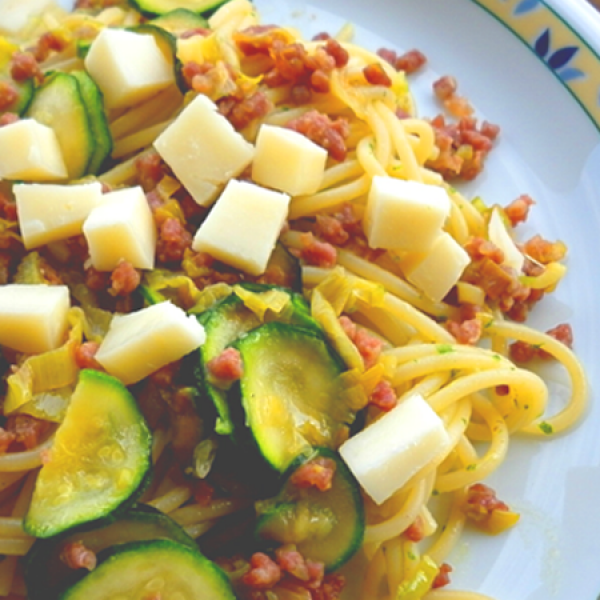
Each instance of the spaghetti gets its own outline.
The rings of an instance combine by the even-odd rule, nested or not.
[[[418,392],[442,419],[451,443],[380,506],[366,498],[367,524],[361,556],[367,562],[361,598],[398,597],[420,578],[426,582],[409,597],[430,600],[486,600],[483,594],[433,588],[438,576],[469,519],[468,490],[498,468],[509,450],[511,435],[522,433],[547,439],[574,426],[585,410],[587,391],[584,370],[572,351],[554,337],[506,319],[505,297],[496,296],[481,282],[482,272],[472,269],[461,279],[465,292],[484,301],[470,303],[478,345],[461,343],[448,324],[461,325],[461,310],[466,306],[452,294],[443,300],[432,299],[404,277],[401,254],[369,248],[362,231],[362,219],[373,177],[385,176],[443,187],[452,203],[445,229],[463,247],[475,238],[485,238],[490,210],[466,199],[431,166],[441,153],[435,129],[429,120],[418,118],[405,75],[377,55],[348,41],[351,29],[345,28],[328,56],[323,42],[303,40],[294,30],[261,27],[255,10],[247,0],[231,0],[211,17],[207,41],[192,57],[207,68],[227,64],[234,87],[266,95],[270,109],[238,127],[252,143],[262,122],[284,127],[317,111],[331,123],[342,118],[348,127],[342,160],[330,159],[318,192],[291,199],[288,228],[280,240],[302,259],[305,255],[307,235],[320,240],[325,230],[318,225],[323,217],[347,225],[340,240],[321,240],[335,251],[335,264],[302,264],[305,296],[312,299],[313,314],[332,335],[331,325],[323,315],[345,316],[382,343],[383,350],[373,366],[364,364],[349,335],[331,336],[342,356],[349,356],[366,405],[378,382],[387,381],[399,402]],[[247,498],[195,498],[193,487],[175,475],[177,433],[168,427],[164,407],[152,418],[154,478],[142,500],[173,517],[193,538],[201,538],[224,517],[249,508]],[[110,130],[115,141],[112,166],[97,178],[112,189],[141,181],[139,165],[153,154],[150,146],[196,92],[192,76],[185,99],[172,88],[128,110],[110,114]],[[0,496],[8,516],[0,518],[0,553],[7,556],[0,564],[0,595],[23,593],[15,557],[25,554],[34,541],[20,529],[37,472],[53,442],[51,435],[31,449],[0,455]],[[144,18],[125,4],[100,11],[76,11],[72,14],[48,13],[27,32],[20,45],[27,48],[45,33],[68,33],[72,42],[40,64],[41,70],[59,68],[69,71],[83,65],[74,53],[72,41],[83,27],[96,32],[104,26],[136,25]],[[514,363],[508,355],[509,343],[517,341],[542,349],[564,367],[570,378],[570,400],[555,414],[547,414],[548,388],[537,374]],[[297,103],[295,94],[306,91],[306,79],[317,72],[306,69],[301,76],[266,84],[277,63],[273,58],[281,39],[300,56],[325,56],[328,89],[309,89],[309,98]],[[194,281],[187,293],[195,294],[207,283],[180,260],[173,271]],[[171,194],[163,209],[186,224],[177,194]],[[370,65],[377,65],[385,84],[370,84],[363,72]],[[366,409],[367,425],[382,417],[381,409],[370,403]],[[505,509],[498,531],[512,525],[519,517]],[[204,91],[216,102],[226,99],[218,85]],[[435,515],[431,505],[446,497],[447,514]],[[536,265],[538,273],[555,269],[556,261]],[[255,52],[244,52],[244,43],[254,43]],[[72,283],[85,281],[84,273],[77,273]],[[472,264],[488,258],[472,254]],[[127,311],[127,302],[113,308]],[[516,286],[522,274],[512,276]],[[307,594],[280,598],[311,597]],[[430,542],[424,550],[421,538]]]

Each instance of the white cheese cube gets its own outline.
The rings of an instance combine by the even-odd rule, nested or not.
[[[111,271],[123,260],[129,261],[134,267],[142,269],[152,269],[154,265],[156,242],[156,230],[152,213],[142,188],[138,187],[120,189],[104,195],[102,203],[91,212],[83,225],[83,232],[87,240],[92,265],[99,271]]]
[[[110,327],[95,356],[96,360],[111,374],[117,377],[124,383],[128,385],[141,380],[163,366],[179,359],[201,346],[205,340],[204,329],[193,315],[188,315],[180,308],[169,302],[164,302],[124,315],[117,315],[112,319]]]
[[[364,218],[364,228],[370,247],[374,248],[406,250],[418,252],[427,251],[440,232],[444,223],[450,212],[450,200],[445,190],[438,186],[412,181],[406,181],[384,176],[375,176],[372,182]]]
[[[259,275],[265,272],[268,261],[287,216],[290,197],[285,194],[266,189],[251,183],[231,180],[196,234],[191,247],[196,251],[204,251],[221,261],[253,275]]]
[[[25,247],[29,249],[80,234],[82,230],[83,223],[93,209],[102,202],[102,185],[98,182],[70,185],[42,184],[18,184],[13,187],[16,201],[19,224]]]
[[[315,193],[319,189],[324,175],[327,158],[327,151],[316,144],[300,133],[289,129],[267,125],[262,125],[259,131],[256,142],[256,151],[252,168],[252,178],[256,183],[285,192],[293,196],[303,195]]]
[[[67,178],[67,170],[63,159],[62,152],[55,133],[51,128],[32,119],[23,119],[14,123],[6,125],[0,128],[0,178],[11,180],[42,181],[55,181]]]
[[[504,253],[504,260],[503,264],[513,268],[520,273],[524,263],[525,258],[523,254],[518,248],[509,233],[497,208],[493,208],[488,225],[488,234],[489,240],[499,248]]]
[[[70,307],[69,287],[62,285],[55,286],[40,284],[8,284],[0,286],[0,344],[21,352],[35,354],[52,350],[60,346],[65,340],[67,325],[67,314]]]
[[[0,32],[14,35],[18,33],[27,26],[30,20],[35,17],[39,17],[45,9],[55,4],[53,0],[0,0]]]
[[[467,252],[448,233],[442,232],[422,259],[409,267],[404,266],[404,273],[408,281],[424,292],[429,298],[435,301],[441,301],[460,278],[465,268],[470,262],[470,258]]]
[[[252,161],[254,154],[254,147],[241,136],[218,110],[215,104],[206,96],[198,95],[182,112],[172,124],[156,139],[154,146],[198,204],[205,206],[212,204],[224,184],[241,173]]]
[[[111,109],[128,107],[147,99],[175,82],[173,69],[159,48],[153,36],[149,34],[136,33],[122,29],[104,28],[94,40],[85,59],[85,67],[102,91],[106,106]]]
[[[449,449],[450,440],[442,421],[424,399],[421,395],[416,394],[406,399],[365,429],[343,443],[339,450],[341,456],[365,491],[377,504],[381,504],[388,499],[433,459]]]

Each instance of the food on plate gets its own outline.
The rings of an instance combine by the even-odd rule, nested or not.
[[[353,43],[351,26],[307,40],[291,27],[263,23],[249,0],[80,0],[72,13],[38,0],[0,6],[0,359],[4,383],[0,462],[0,596],[50,600],[79,598],[333,600],[343,595],[404,600],[443,598],[452,577],[452,551],[466,526],[494,536],[518,523],[519,514],[484,481],[504,461],[513,433],[548,440],[576,423],[586,407],[586,378],[573,352],[571,327],[563,322],[545,334],[524,324],[530,310],[564,278],[566,245],[536,236],[523,241],[517,231],[535,202],[525,194],[503,206],[485,204],[485,197],[466,198],[457,188],[480,174],[499,134],[499,126],[479,121],[453,76],[440,77],[433,86],[441,114],[420,117],[409,78],[427,62],[422,52],[367,49]],[[549,388],[529,362],[552,360],[570,376],[570,398],[559,408],[548,409]],[[361,571],[360,589],[347,589],[346,576]]]

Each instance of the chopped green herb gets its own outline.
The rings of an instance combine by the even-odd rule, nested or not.
[[[542,432],[547,435],[551,435],[553,432],[553,426],[548,423],[544,421],[545,422],[539,423],[539,427]]]
[[[472,471],[476,470],[477,466],[477,464],[473,463],[468,465],[467,464],[466,470],[468,471]]]
[[[417,558],[417,556],[411,551],[410,550],[407,554],[407,557],[411,560],[416,560]]]
[[[442,355],[454,352],[454,347],[450,344],[441,344],[437,346],[437,352]]]

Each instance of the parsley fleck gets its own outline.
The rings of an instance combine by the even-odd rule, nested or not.
[[[437,346],[437,352],[442,355],[454,352],[454,349],[452,345],[448,344],[441,344]]]
[[[476,470],[477,466],[477,464],[473,463],[474,464],[469,464],[466,468],[467,471],[472,471]]]
[[[547,435],[551,435],[553,433],[553,429],[551,425],[545,421],[539,424],[539,428],[543,433]]]
[[[486,329],[490,327],[494,324],[494,321],[495,320],[491,319],[484,324],[484,329]]]
[[[411,560],[416,560],[417,557],[416,556],[412,551],[410,551],[407,553],[407,557]]]

